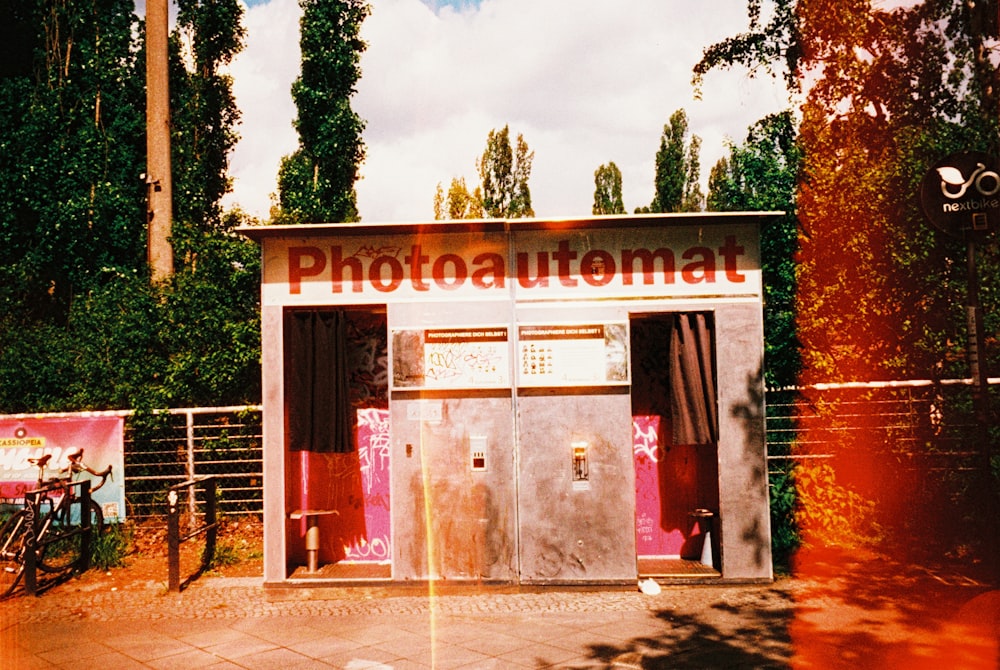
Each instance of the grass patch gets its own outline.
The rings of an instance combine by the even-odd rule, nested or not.
[[[113,523],[106,526],[104,532],[93,534],[91,546],[91,566],[101,570],[106,570],[116,567],[125,567],[126,559],[132,548],[134,540],[134,531],[130,524]]]

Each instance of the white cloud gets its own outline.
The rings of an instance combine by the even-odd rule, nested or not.
[[[247,35],[246,46],[229,68],[233,79],[233,91],[242,116],[239,131],[241,138],[231,157],[230,173],[234,181],[234,192],[225,198],[228,205],[237,204],[250,213],[263,218],[268,215],[270,194],[276,191],[276,178],[281,157],[294,151],[297,145],[297,135],[292,125],[295,114],[290,88],[299,71],[299,19],[301,11],[296,0],[270,0],[270,2],[247,9],[244,18]]]
[[[781,87],[768,79],[748,80],[744,71],[714,72],[707,77],[702,101],[694,101],[690,73],[705,46],[746,29],[746,0],[715,0],[711,3],[692,3],[685,0],[483,0],[480,5],[409,0],[372,0],[373,11],[361,30],[369,46],[362,59],[363,74],[352,106],[367,122],[364,138],[368,153],[357,188],[360,212],[365,222],[430,219],[435,185],[461,175],[474,182],[474,163],[490,130],[508,124],[513,134],[522,133],[536,156],[530,184],[538,216],[589,215],[596,167],[613,160],[623,172],[624,200],[629,210],[651,202],[654,158],[662,128],[676,108],[686,108],[692,132],[702,137],[702,178],[724,151],[725,138],[741,141],[750,123],[787,105]],[[233,66],[236,96],[244,116],[242,140],[232,160],[237,193],[231,198],[256,215],[267,216],[267,193],[272,192],[279,158],[295,147],[289,86],[298,72],[298,8],[295,0],[272,0],[247,10],[248,47]]]

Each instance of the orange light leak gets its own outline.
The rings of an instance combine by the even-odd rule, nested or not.
[[[803,545],[793,560],[793,573],[804,587],[793,592],[797,604],[789,628],[795,668],[906,668],[995,670],[998,666],[998,592],[948,566],[944,549],[902,541],[916,525],[929,538],[932,529],[957,523],[943,499],[937,502],[905,457],[875,405],[890,396],[867,389],[807,392],[794,455],[804,456],[796,461],[797,521]],[[914,321],[936,324],[944,317],[911,278],[917,274],[901,259],[931,235],[921,220],[912,222],[901,202],[918,194],[900,192],[899,165],[908,157],[900,143],[904,129],[876,121],[870,110],[893,102],[892,90],[871,94],[885,80],[869,74],[883,63],[877,44],[875,56],[850,56],[863,50],[848,29],[877,25],[870,3],[836,3],[828,1],[796,3],[806,71],[822,62],[805,96],[799,138],[805,161],[797,194],[797,212],[802,231],[797,262],[797,328],[803,359],[802,388],[820,383],[881,381],[916,358]],[[891,86],[905,86],[898,76],[890,76]]]

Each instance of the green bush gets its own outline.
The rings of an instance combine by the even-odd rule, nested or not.
[[[794,476],[789,472],[776,473],[770,476],[770,503],[772,559],[777,570],[782,571],[788,570],[791,556],[799,548],[801,541],[795,515],[797,499],[794,483]]]
[[[838,483],[834,467],[825,463],[818,464],[804,463],[796,466],[793,477],[796,500],[794,515],[796,526],[803,542],[813,545],[855,547],[876,545],[882,538],[882,532],[875,515],[876,504]]]
[[[132,549],[134,538],[134,532],[131,526],[127,524],[114,523],[105,528],[103,532],[94,534],[92,538],[91,551],[91,566],[96,569],[105,570],[115,567],[125,567],[126,559]]]
[[[172,282],[154,287],[140,274],[109,269],[74,295],[67,314],[59,321],[0,304],[0,413],[241,405],[260,402],[259,250],[255,244],[230,232],[242,217],[236,212],[227,219],[225,228],[205,232],[180,223],[175,225],[174,240],[179,266]]]

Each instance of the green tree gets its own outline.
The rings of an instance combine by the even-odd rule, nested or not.
[[[596,215],[621,214],[626,214],[622,198],[622,176],[620,170],[613,161],[598,167],[594,174],[595,182],[594,202],[592,208],[592,213]]]
[[[700,156],[701,138],[693,134],[690,141],[684,166],[685,174],[684,191],[679,211],[688,212],[695,212],[705,210],[705,196],[701,190],[700,179]]]
[[[222,71],[243,47],[245,30],[242,24],[243,6],[238,0],[178,0],[177,26],[172,41],[174,52],[171,60],[172,134],[172,163],[174,167],[174,209],[176,218],[205,228],[221,226],[221,199],[230,190],[231,180],[228,175],[229,156],[239,138],[235,128],[241,117],[232,92],[232,79]],[[180,53],[182,49],[190,55],[192,69],[187,69]]]
[[[749,2],[751,23],[747,32],[707,48],[695,71],[696,84],[711,68],[738,65],[783,72],[794,93],[806,81],[798,140],[803,159],[796,205],[802,230],[798,265],[799,337],[803,345],[804,382],[921,376],[940,366],[951,374],[962,374],[956,343],[965,341],[961,306],[964,302],[963,247],[928,228],[914,201],[923,174],[938,159],[958,149],[991,149],[997,146],[997,66],[981,56],[984,37],[979,3],[938,0],[886,11],[864,1],[833,7],[832,3],[777,0],[764,12],[759,2]],[[984,275],[997,266],[992,248],[984,249]],[[987,308],[989,330],[997,327],[996,310]],[[996,306],[999,295],[981,296]],[[772,17],[766,25],[759,21],[765,15]]]
[[[966,296],[965,245],[930,228],[916,205],[921,178],[938,159],[958,150],[996,151],[1000,144],[998,100],[1000,65],[986,53],[997,44],[996,2],[930,0],[891,10],[865,0],[847,3],[830,0],[774,0],[766,12],[760,0],[749,0],[750,30],[708,48],[695,70],[696,85],[712,68],[738,64],[782,73],[802,103],[797,141],[802,157],[796,200],[800,229],[797,275],[797,334],[803,346],[801,383],[967,375],[962,355],[967,336],[963,306]],[[966,522],[961,543],[981,541],[984,561],[993,561],[998,537],[996,515],[985,511],[998,509],[996,437],[970,431],[966,438],[982,450],[974,476],[952,472],[948,499],[937,500],[934,512],[948,520],[910,517],[910,530]],[[890,453],[874,454],[880,444],[860,419],[854,421],[854,437],[842,436],[842,446],[850,450],[838,465],[838,473],[864,485],[879,464],[900,458],[898,445],[884,445]],[[1000,260],[996,243],[980,245],[979,265],[986,333],[1000,331]],[[880,469],[876,495],[892,510],[907,510],[923,491],[914,491],[889,468]],[[816,432],[829,431],[831,421],[817,421],[799,437],[805,450]],[[983,365],[995,366],[998,354],[995,337],[980,354]],[[956,500],[969,501],[964,509],[949,508]],[[923,537],[922,545],[940,541],[940,537]],[[946,407],[956,419],[962,407]],[[800,526],[810,515],[795,516]],[[766,26],[759,18],[772,17]]]
[[[709,182],[708,207],[709,211],[784,211],[785,215],[761,230],[761,257],[764,292],[765,382],[771,387],[793,386],[797,381],[799,370],[799,346],[795,329],[796,286],[795,275],[795,255],[797,248],[796,188],[801,159],[799,148],[796,142],[796,120],[790,111],[765,117],[749,129],[745,142],[739,146],[731,146],[727,157],[722,158],[712,169]]]
[[[700,138],[693,136],[688,142],[688,119],[685,111],[681,109],[672,114],[668,123],[664,126],[656,156],[656,163],[654,183],[655,191],[653,201],[649,207],[637,211],[657,213],[702,210],[704,205],[704,197],[701,192],[699,183],[700,175]]]
[[[515,148],[511,146],[509,128],[506,124],[502,130],[491,130],[488,135],[486,148],[477,163],[477,170],[480,177],[483,208],[486,215],[492,218],[518,218],[534,216],[531,201],[530,189],[528,184],[534,155],[520,133],[517,137]]]
[[[188,72],[175,57],[176,102],[183,110],[174,116],[176,148],[174,167],[188,187],[177,208],[186,218],[178,220],[173,242],[186,261],[170,283],[149,285],[145,259],[145,148],[143,35],[130,0],[34,0],[1,5],[0,25],[17,27],[18,39],[4,43],[5,62],[0,83],[0,217],[0,412],[62,411],[200,404],[234,404],[259,401],[258,249],[230,232],[240,213],[220,214],[217,201],[226,188],[226,155],[233,143],[236,115],[226,78],[217,74],[238,47],[240,5],[222,0],[212,3],[181,2],[174,56],[185,36],[196,71]]]
[[[468,190],[464,178],[453,178],[446,196],[438,183],[435,199],[434,215],[436,220],[447,219],[479,219],[485,217],[481,193],[478,186],[471,194]]]
[[[22,31],[18,39],[5,47],[11,60],[0,83],[0,190],[5,194],[0,203],[0,308],[14,319],[15,330],[40,317],[64,323],[73,294],[101,278],[108,268],[138,268],[145,257],[144,188],[138,176],[143,172],[143,87],[132,39],[137,26],[131,0],[103,0],[54,3],[32,0],[20,3],[4,3],[1,22]]]
[[[492,130],[488,133],[486,148],[476,162],[476,169],[481,183],[469,192],[464,178],[453,178],[446,195],[439,182],[434,199],[434,219],[517,218],[534,216],[529,185],[530,174],[534,155],[521,134],[517,135],[516,146],[511,146],[509,128],[505,125],[502,130]]]
[[[283,157],[278,176],[278,201],[281,217],[303,223],[357,221],[358,217],[355,186],[365,150],[361,136],[365,122],[351,109],[350,98],[356,91],[356,83],[360,76],[360,57],[367,45],[360,38],[360,26],[371,10],[365,0],[299,0],[303,13],[300,25],[301,73],[291,88],[297,111],[295,126],[299,136],[299,147],[293,154]]]

